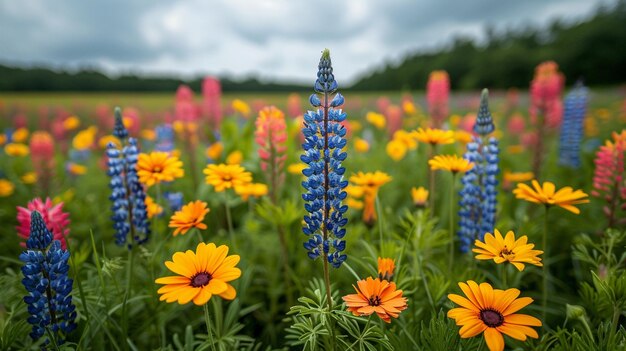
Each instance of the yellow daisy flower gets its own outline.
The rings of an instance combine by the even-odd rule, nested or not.
[[[429,193],[430,192],[423,187],[416,188],[414,186],[411,190],[411,194],[413,202],[416,207],[425,207],[428,199]]]
[[[234,189],[236,194],[237,194],[241,197],[243,201],[247,201],[251,196],[257,198],[268,194],[268,187],[266,184],[258,183],[247,183],[235,187]]]
[[[140,182],[149,187],[162,182],[170,182],[176,179],[184,176],[183,163],[176,156],[172,156],[166,152],[154,151],[149,154],[143,153],[139,154],[136,168]]]
[[[158,291],[161,300],[170,303],[177,301],[180,305],[192,302],[198,306],[206,304],[214,294],[226,300],[233,300],[236,296],[236,290],[229,282],[241,277],[241,270],[236,266],[240,259],[238,255],[228,255],[229,248],[224,245],[218,247],[213,243],[199,243],[195,252],[191,250],[184,252],[176,252],[172,257],[172,261],[166,261],[165,264],[169,270],[177,275],[162,277],[155,280],[156,284],[165,284]]]
[[[230,165],[240,165],[243,160],[243,154],[240,150],[235,150],[228,155],[225,162]]]
[[[438,145],[449,144],[454,143],[454,136],[455,136],[453,131],[447,131],[439,129],[434,129],[428,128],[426,129],[420,128],[416,131],[412,132],[413,136],[419,141],[425,143],[433,145]]]
[[[241,165],[214,164],[209,164],[204,170],[203,172],[206,176],[205,183],[212,185],[218,193],[228,189],[243,185],[252,181],[252,177],[251,173],[246,171]]]
[[[21,157],[26,156],[28,155],[30,151],[28,146],[24,144],[14,143],[8,143],[10,144],[6,144],[4,148],[7,155],[14,157]]]
[[[570,187],[561,188],[557,192],[554,184],[550,182],[545,182],[541,186],[537,180],[532,181],[533,189],[524,183],[518,183],[517,188],[513,190],[513,192],[517,198],[531,202],[543,204],[548,207],[555,205],[576,214],[580,214],[580,210],[575,205],[589,202],[588,195],[581,190],[574,190]]]
[[[360,138],[355,138],[354,146],[355,150],[356,151],[360,153],[364,153],[368,151],[369,151],[370,147],[369,143],[364,139]]]
[[[206,149],[205,153],[208,159],[215,160],[219,159],[222,153],[224,148],[222,143],[220,142],[216,142],[212,144]]]
[[[430,166],[431,170],[444,170],[449,171],[455,174],[459,172],[463,173],[468,171],[473,168],[474,164],[466,159],[458,157],[457,155],[437,155],[428,162]]]
[[[150,219],[161,214],[163,211],[163,207],[156,203],[152,197],[148,196],[146,196],[145,200],[145,204],[148,218]]]
[[[366,115],[366,119],[367,121],[378,129],[384,129],[386,125],[386,119],[384,115],[379,113],[373,112],[368,112]]]
[[[399,140],[393,140],[389,141],[386,146],[386,151],[388,156],[393,160],[397,162],[398,161],[402,160],[405,156],[407,152],[407,148],[403,142]]]
[[[13,132],[12,137],[13,142],[18,143],[25,143],[27,140],[30,133],[29,133],[28,129],[24,128],[19,128]]]
[[[14,190],[15,187],[14,187],[13,183],[6,179],[0,179],[0,197],[7,197],[13,194]]]
[[[527,243],[528,238],[525,235],[516,240],[514,232],[510,230],[504,238],[496,228],[494,234],[486,233],[483,242],[476,240],[475,243],[476,248],[471,250],[478,254],[475,259],[484,260],[488,260],[492,259],[497,264],[509,262],[515,266],[519,271],[523,271],[525,267],[524,263],[532,264],[538,266],[543,266],[541,259],[537,256],[544,252],[540,250],[533,250],[535,245]]]
[[[24,184],[32,184],[36,183],[37,179],[37,174],[34,172],[28,172],[23,175],[22,175],[21,179]]]

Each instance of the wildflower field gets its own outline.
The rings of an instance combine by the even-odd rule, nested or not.
[[[626,350],[626,169],[626,95],[619,88],[591,88],[567,80],[554,61],[539,64],[528,90],[451,92],[448,72],[432,71],[424,92],[344,93],[334,77],[330,53],[324,50],[317,67],[312,66],[310,94],[222,94],[219,79],[206,77],[200,92],[185,86],[167,95],[72,94],[54,95],[0,95],[0,235],[0,349],[5,350],[552,350]]]

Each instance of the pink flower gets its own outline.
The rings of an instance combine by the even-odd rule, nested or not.
[[[203,100],[202,105],[203,114],[207,117],[210,126],[215,130],[219,130],[222,119],[222,112],[221,101],[222,91],[220,82],[217,78],[208,76],[203,80],[202,89]]]
[[[428,105],[429,113],[433,121],[433,126],[438,128],[442,125],[449,112],[449,108],[448,104],[450,91],[450,84],[449,77],[446,71],[432,71],[427,82],[426,93],[426,97]]]
[[[376,104],[377,108],[380,113],[384,113],[389,106],[391,105],[391,101],[388,97],[384,96],[381,97],[380,97],[376,100]]]
[[[537,124],[537,119],[539,114],[544,114],[546,127],[555,128],[561,124],[562,110],[561,94],[564,86],[564,75],[558,71],[558,65],[553,61],[548,61],[540,64],[536,68],[534,77],[530,87],[530,95],[531,99],[530,112],[531,120],[533,124]]]
[[[389,105],[385,111],[385,115],[387,119],[387,124],[389,135],[391,136],[398,130],[402,128],[403,120],[403,115],[402,111],[399,107],[394,105]]]
[[[511,135],[520,135],[524,132],[526,125],[525,127],[525,122],[524,118],[521,114],[517,113],[515,113],[509,120],[508,124],[507,125],[508,133]]]
[[[261,162],[261,168],[266,174],[270,187],[270,195],[273,201],[275,201],[278,193],[278,188],[284,180],[284,173],[283,171],[286,158],[286,152],[287,148],[286,144],[287,138],[286,124],[284,114],[282,111],[273,106],[262,108],[259,113],[256,122],[255,141],[259,147],[258,152]]]
[[[614,132],[612,136],[613,141],[607,141],[605,145],[601,146],[594,161],[596,167],[594,172],[592,196],[600,198],[606,201],[603,211],[609,220],[609,227],[613,227],[616,224],[624,224],[626,219],[618,219],[623,216],[616,215],[621,210],[626,210],[626,175],[625,171],[626,129],[619,134]]]
[[[193,92],[189,86],[185,85],[180,85],[176,92],[175,105],[175,119],[179,121],[186,122],[195,122],[198,116],[196,107],[194,103],[193,96]]]
[[[287,110],[290,117],[294,118],[303,114],[302,109],[302,104],[301,100],[300,95],[296,93],[293,93],[288,96],[287,106]]]
[[[63,212],[63,204],[62,202],[54,206],[52,202],[48,197],[44,203],[40,198],[36,198],[28,203],[27,208],[17,206],[17,219],[19,224],[16,228],[19,236],[27,240],[30,234],[31,211],[38,211],[42,216],[46,225],[53,235],[53,239],[60,241],[63,249],[67,248],[66,247],[65,237],[67,237],[69,233],[69,213]]]

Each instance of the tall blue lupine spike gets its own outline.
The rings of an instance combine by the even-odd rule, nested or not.
[[[569,92],[564,101],[564,107],[563,120],[561,126],[559,149],[559,164],[573,168],[579,168],[581,164],[580,157],[580,146],[583,135],[583,124],[587,109],[588,99],[588,89],[579,80],[575,85],[573,89]]]
[[[39,340],[48,330],[54,336],[56,345],[64,343],[65,336],[76,328],[75,320],[76,316],[75,307],[72,302],[72,279],[68,278],[69,267],[68,263],[69,257],[69,252],[62,249],[60,241],[52,240],[52,236],[39,212],[33,211],[31,215],[31,229],[29,238],[26,244],[28,249],[18,256],[24,264],[21,269],[24,276],[22,282],[28,293],[23,299],[28,306],[29,315],[27,322],[32,325],[30,336],[35,341]],[[46,339],[45,344],[51,343]]]
[[[495,128],[492,116],[489,110],[488,103],[488,90],[484,88],[481,94],[481,98],[479,110],[477,114],[477,118],[474,126],[473,131],[477,134],[483,137],[493,132]]]
[[[136,167],[139,152],[136,139],[128,137],[128,133],[122,122],[120,109],[116,108],[115,113],[116,121],[114,133],[121,141],[123,147],[119,150],[115,144],[109,142],[106,153],[108,169],[107,173],[110,178],[111,195],[109,197],[112,203],[111,209],[112,213],[111,217],[115,231],[116,245],[127,245],[130,250],[133,244],[143,244],[148,240],[150,233],[150,226],[147,216],[147,209],[145,203],[146,196],[143,186],[139,181],[137,174]]]
[[[306,178],[302,183],[306,191],[302,196],[305,202],[305,209],[308,213],[304,218],[303,233],[310,238],[303,245],[308,251],[308,255],[311,259],[315,259],[321,255],[335,268],[340,267],[347,257],[343,252],[346,246],[343,238],[346,232],[344,228],[347,223],[347,219],[342,217],[348,208],[340,202],[346,198],[347,194],[344,190],[348,183],[343,178],[346,169],[341,165],[347,155],[342,149],[346,144],[345,136],[346,132],[345,127],[341,123],[346,119],[346,114],[336,108],[344,103],[344,98],[339,94],[331,97],[338,87],[334,77],[329,51],[325,49],[321,57],[314,89],[321,97],[316,94],[311,95],[309,100],[312,106],[318,108],[316,111],[308,111],[304,116],[304,125],[302,131],[305,138],[303,145],[304,152],[300,159],[308,166],[302,171]]]
[[[488,91],[484,89],[481,96],[481,102],[476,122],[473,131],[479,135],[472,138],[472,142],[468,143],[464,158],[474,163],[474,167],[463,175],[461,182],[463,186],[460,192],[459,225],[458,235],[460,239],[460,250],[467,253],[476,239],[482,240],[486,232],[493,232],[495,224],[497,187],[498,182],[496,177],[499,172],[499,152],[498,143],[495,138],[486,139],[487,135],[492,132],[495,128],[488,106]]]
[[[123,119],[122,114],[120,107],[116,107],[114,111],[115,121],[113,135],[119,139],[123,142],[128,136],[128,132],[126,128],[123,123]]]

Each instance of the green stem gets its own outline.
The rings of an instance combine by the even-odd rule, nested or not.
[[[133,274],[132,274],[134,263],[134,246],[130,246],[132,247],[128,250],[127,270],[126,275],[126,291],[124,297],[123,305],[122,309],[123,317],[122,324],[124,336],[124,340],[128,340],[128,331],[129,327],[128,323],[129,319],[128,312],[128,305],[127,303],[130,298],[132,294],[132,287],[131,283]],[[128,349],[128,343],[124,343],[126,349]]]
[[[199,240],[199,244],[200,243],[204,242],[204,240],[200,231],[198,228],[194,228],[197,234]]]
[[[583,315],[580,319],[580,320],[589,336],[592,341],[594,340],[594,337],[589,325],[585,316]],[[615,325],[616,324],[612,325],[615,326]]]
[[[453,269],[454,261],[454,187],[456,178],[456,174],[454,171],[452,174],[452,183],[450,188],[449,203],[450,212],[449,221],[449,273],[451,273]]]
[[[542,302],[542,306],[543,324],[546,325],[546,314],[548,294],[548,286],[549,264],[548,250],[547,243],[548,221],[549,206],[546,206],[544,221],[544,227],[542,241],[542,247],[544,254],[545,259],[543,260],[544,264],[543,269],[543,281]]]
[[[435,212],[435,200],[436,196],[435,187],[435,171],[429,168],[428,164],[427,164],[429,183],[429,196],[430,198],[428,202],[430,210],[430,216],[433,217]],[[431,143],[430,154],[427,159],[429,160],[434,157],[436,150],[436,145]]]
[[[502,289],[505,290],[507,289],[507,269],[506,262],[501,268],[501,279]]]
[[[383,219],[380,202],[380,201],[377,193],[376,195],[375,202],[376,206],[376,210],[378,215],[379,229],[380,252],[381,257],[385,256],[384,255],[383,246],[384,241],[383,240],[383,222],[382,224]]]
[[[207,331],[208,338],[211,345],[212,350],[215,351],[216,349],[215,344],[213,339],[213,335],[211,329],[211,321],[209,312],[208,307],[208,302],[203,305],[204,310],[204,314]]]
[[[436,310],[434,301],[430,293],[430,292],[426,275],[424,271],[422,261],[421,252],[418,252],[417,256],[419,275],[421,276],[424,288],[425,291],[429,302],[432,309],[433,316],[436,315]]]
[[[335,351],[335,343],[334,328],[331,315],[333,309],[333,305],[332,298],[330,282],[329,269],[327,257],[323,257],[324,278],[325,282],[327,298],[328,302],[329,324],[330,337],[331,345],[331,350]]]
[[[234,233],[232,220],[231,216],[230,209],[228,202],[228,196],[226,192],[224,192],[224,202],[226,217],[228,228],[229,236],[233,247],[237,252],[237,245],[236,245]]]

